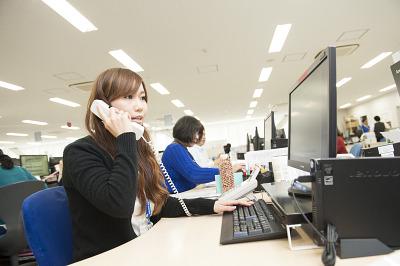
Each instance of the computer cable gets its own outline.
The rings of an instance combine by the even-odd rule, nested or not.
[[[337,240],[338,236],[334,226],[328,223],[327,232],[327,238],[317,229],[307,217],[304,212],[300,206],[294,193],[292,193],[292,196],[298,209],[303,217],[311,227],[319,236],[323,241],[325,245],[324,251],[321,256],[322,261],[325,266],[331,266],[335,265],[336,259],[336,255],[335,244]],[[304,182],[309,182],[313,181],[314,177],[312,176],[301,176],[296,179],[294,179],[292,185],[295,181]]]
[[[327,228],[327,242],[325,243],[325,247],[322,256],[322,262],[323,262],[325,266],[331,266],[335,265],[336,259],[336,253],[335,244],[337,240],[338,236],[334,225],[328,223]]]
[[[142,138],[150,147],[155,156],[157,161],[158,161],[161,171],[172,190],[177,196],[177,198],[184,211],[187,216],[192,216],[185,203],[182,198],[173,182],[160,158],[159,157],[158,153],[153,145],[151,140],[149,141],[147,141],[142,135]]]

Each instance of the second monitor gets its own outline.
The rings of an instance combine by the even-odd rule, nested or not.
[[[310,159],[317,158],[332,158],[336,157],[336,107],[336,51],[335,47],[329,47],[321,52],[309,69],[308,68],[295,85],[289,96],[289,138],[288,165],[304,171],[310,171]]]
[[[283,123],[279,123],[276,127],[275,120],[275,112],[271,111],[264,120],[264,149],[266,150],[270,149],[283,148],[288,146],[288,142],[283,126],[285,121],[280,121],[283,122]]]
[[[29,171],[32,175],[37,176],[44,176],[49,175],[49,172],[48,159],[47,155],[20,155],[20,162],[22,167]]]

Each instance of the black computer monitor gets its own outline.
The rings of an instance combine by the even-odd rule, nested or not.
[[[55,166],[59,164],[60,160],[62,160],[62,157],[49,157],[48,167],[49,167],[51,173],[55,172],[56,171]]]
[[[249,134],[247,134],[247,138],[246,151],[249,152],[251,147],[250,148],[251,144],[251,136],[250,138]]]
[[[276,129],[275,124],[274,113],[275,112],[271,111],[264,120],[264,149],[267,150],[271,149],[271,140],[276,138]]]
[[[400,61],[397,62],[391,66],[391,70],[393,75],[393,77],[395,81],[396,86],[398,90],[399,96],[400,94]]]
[[[264,138],[260,138],[258,131],[258,129],[256,126],[255,131],[255,135],[252,140],[254,150],[256,151],[259,150],[263,150],[264,148]]]
[[[305,72],[300,78],[295,85],[289,96],[289,140],[288,165],[306,171],[310,171],[310,159],[315,158],[329,158],[336,157],[336,107],[336,49],[333,47],[329,47],[321,52],[314,62]]]
[[[42,176],[49,175],[49,172],[48,159],[47,155],[20,155],[20,162],[22,167],[29,171],[32,175],[37,176]]]

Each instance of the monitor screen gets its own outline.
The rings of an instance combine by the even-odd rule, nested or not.
[[[264,148],[264,138],[260,138],[258,131],[258,129],[256,126],[255,131],[255,135],[252,140],[254,150],[256,151],[259,150],[263,150]]]
[[[397,87],[399,95],[400,95],[400,61],[397,62],[391,66],[391,68],[394,80],[395,80],[395,83]]]
[[[289,96],[289,165],[305,171],[310,171],[310,159],[315,158],[323,158],[336,157],[336,57],[335,48],[329,46],[316,60],[313,65],[309,68],[298,82]]]
[[[249,134],[247,134],[247,140],[246,147],[246,151],[249,152],[251,148],[251,136],[250,138]]]
[[[22,167],[29,171],[32,175],[37,176],[44,176],[49,174],[48,158],[47,155],[20,155],[20,162]]]
[[[267,150],[271,149],[271,139],[274,139],[276,136],[276,132],[274,118],[274,113],[272,110],[271,113],[267,115],[267,116],[264,120],[264,149]]]

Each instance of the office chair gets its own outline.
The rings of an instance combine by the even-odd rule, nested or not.
[[[362,153],[362,144],[360,143],[355,143],[351,148],[349,153],[353,155],[355,156],[353,157],[359,158],[357,157],[361,157]]]
[[[37,262],[41,266],[64,266],[70,263],[72,259],[72,227],[67,196],[64,187],[60,186],[44,190],[36,193],[25,199],[22,208],[22,212],[26,235],[29,245],[32,250]]]
[[[10,257],[11,265],[18,265],[18,253],[23,249],[28,247],[24,233],[24,229],[21,217],[21,208],[23,200],[30,195],[45,188],[45,183],[41,181],[27,181],[12,184],[0,187],[0,219],[5,223],[6,229],[6,233],[0,236],[0,255]]]

